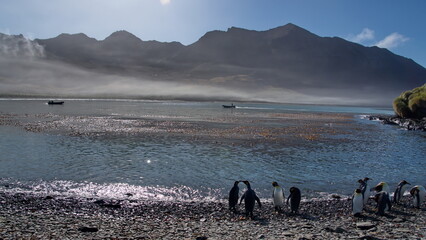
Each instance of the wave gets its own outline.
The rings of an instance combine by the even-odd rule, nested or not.
[[[44,196],[68,197],[79,198],[108,199],[120,200],[121,199],[160,201],[216,201],[225,198],[221,193],[223,189],[210,189],[200,190],[185,186],[166,187],[160,186],[138,186],[125,183],[106,183],[102,184],[90,182],[76,182],[60,180],[52,181],[45,181],[41,180],[33,182],[17,181],[9,179],[0,179],[0,190],[5,192],[16,193],[32,194]]]
[[[54,196],[58,198],[95,199],[123,200],[156,201],[204,202],[215,201],[222,201],[226,200],[228,196],[227,189],[218,189],[208,188],[201,190],[182,185],[173,187],[155,186],[139,186],[126,183],[106,183],[102,184],[90,182],[77,182],[61,180],[51,181],[46,181],[42,180],[29,182],[23,181],[18,181],[11,179],[0,179],[0,191],[18,194],[27,194],[41,196]],[[316,201],[320,201],[334,199],[348,199],[350,196],[340,194],[323,192],[318,192],[314,193],[305,193],[301,202]],[[269,202],[273,200],[268,198],[261,198],[261,202]],[[240,197],[245,190],[245,188],[240,188]]]

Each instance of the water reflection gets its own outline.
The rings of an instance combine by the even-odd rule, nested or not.
[[[426,184],[424,173],[426,169],[423,163],[426,150],[425,133],[403,131],[391,126],[386,126],[360,119],[355,114],[335,115],[310,113],[309,115],[289,114],[281,108],[265,105],[259,106],[267,109],[261,111],[248,108],[231,114],[206,103],[200,103],[189,106],[179,103],[104,103],[102,113],[95,110],[102,103],[96,102],[88,106],[77,102],[68,109],[68,104],[52,118],[46,118],[45,111],[59,111],[42,109],[6,110],[2,104],[1,112],[11,111],[30,122],[48,120],[45,125],[50,127],[62,123],[67,127],[81,128],[94,134],[71,136],[61,128],[36,133],[25,131],[20,127],[0,126],[0,133],[5,137],[0,138],[0,174],[2,185],[13,185],[14,189],[71,195],[121,198],[131,192],[132,198],[183,199],[220,199],[225,197],[234,180],[249,180],[260,196],[266,198],[270,195],[271,181],[277,181],[287,189],[292,186],[298,186],[305,195],[318,196],[321,192],[350,194],[357,185],[356,180],[367,176],[377,181],[386,181],[392,186],[404,179],[416,184]],[[142,122],[149,125],[155,130],[166,129],[163,131],[140,131]],[[102,132],[106,129],[129,129],[131,134],[124,130],[118,134]],[[19,111],[40,114],[26,119]],[[160,118],[168,121],[157,122]]]

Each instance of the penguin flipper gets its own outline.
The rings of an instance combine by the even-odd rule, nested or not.
[[[397,203],[399,199],[399,195],[400,189],[401,188],[397,187],[394,193],[393,202],[396,203]]]
[[[292,197],[292,193],[290,193],[289,197],[287,199],[286,203],[288,206],[290,198]]]
[[[261,207],[261,203],[259,198],[255,195],[255,197],[254,195],[255,199],[257,202],[259,206],[260,209]]]
[[[386,202],[388,207],[388,211],[390,211],[392,206],[391,198],[390,197],[388,193],[386,193]]]
[[[418,208],[420,208],[420,196],[419,191],[417,191],[416,198],[417,201],[416,206]]]

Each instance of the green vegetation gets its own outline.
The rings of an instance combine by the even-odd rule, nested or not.
[[[408,91],[403,92],[400,96],[395,99],[393,103],[393,108],[396,114],[401,117],[406,118],[421,118],[426,117],[426,84],[422,86]]]

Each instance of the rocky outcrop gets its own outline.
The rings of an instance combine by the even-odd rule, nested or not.
[[[415,130],[426,131],[426,117],[421,119],[411,118],[404,118],[397,116],[368,116],[368,120],[378,121],[382,122],[384,124],[397,125],[407,130]]]

